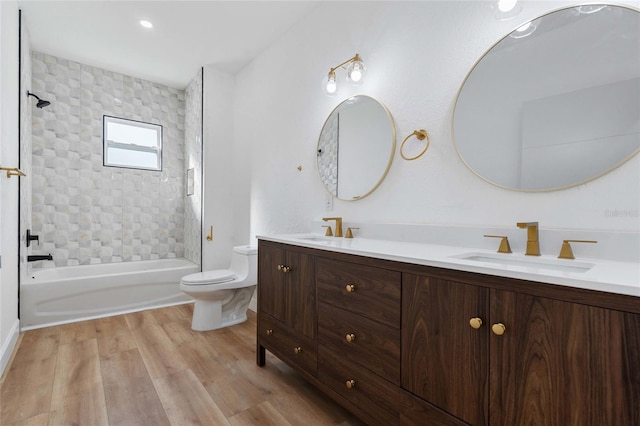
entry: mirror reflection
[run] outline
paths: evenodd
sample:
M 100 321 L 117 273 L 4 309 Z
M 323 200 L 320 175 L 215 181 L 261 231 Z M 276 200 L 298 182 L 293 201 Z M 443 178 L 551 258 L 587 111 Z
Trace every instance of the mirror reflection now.
M 395 150 L 395 127 L 391 116 L 385 106 L 375 99 L 368 96 L 360 95 L 345 100 L 334 109 L 325 122 L 320 134 L 317 147 L 317 166 L 320 177 L 327 190 L 334 196 L 343 200 L 354 200 L 363 198 L 373 192 L 384 179 L 391 164 Z
M 472 171 L 485 180 L 507 188 L 530 191 L 554 190 L 576 185 L 597 177 L 625 162 L 640 150 L 640 12 L 625 7 L 600 4 L 567 8 L 540 17 L 524 25 L 505 37 L 484 55 L 469 73 L 458 96 L 453 115 L 454 142 L 461 158 Z

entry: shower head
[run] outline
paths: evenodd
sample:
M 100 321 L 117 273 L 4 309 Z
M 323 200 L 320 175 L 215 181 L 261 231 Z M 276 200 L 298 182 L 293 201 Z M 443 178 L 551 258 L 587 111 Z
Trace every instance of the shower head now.
M 37 108 L 43 108 L 50 105 L 51 103 L 48 101 L 40 99 L 37 95 L 34 94 L 27 91 L 27 95 L 35 97 L 38 101 L 36 105 Z

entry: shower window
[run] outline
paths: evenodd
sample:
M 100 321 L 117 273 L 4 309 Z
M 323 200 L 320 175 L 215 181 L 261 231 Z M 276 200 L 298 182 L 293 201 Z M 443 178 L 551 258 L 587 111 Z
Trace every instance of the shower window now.
M 113 117 L 104 115 L 103 120 L 103 165 L 106 166 L 161 171 L 162 167 L 162 126 L 160 125 Z

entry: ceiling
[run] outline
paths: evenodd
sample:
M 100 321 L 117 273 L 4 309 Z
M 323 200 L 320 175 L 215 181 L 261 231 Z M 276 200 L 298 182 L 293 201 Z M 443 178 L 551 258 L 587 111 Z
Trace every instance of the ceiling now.
M 201 66 L 211 64 L 227 72 L 236 73 L 318 5 L 319 1 L 98 1 L 33 1 L 23 0 L 19 2 L 24 24 L 28 31 L 33 50 L 183 89 L 193 78 Z M 145 29 L 138 23 L 141 18 L 153 23 L 153 29 Z

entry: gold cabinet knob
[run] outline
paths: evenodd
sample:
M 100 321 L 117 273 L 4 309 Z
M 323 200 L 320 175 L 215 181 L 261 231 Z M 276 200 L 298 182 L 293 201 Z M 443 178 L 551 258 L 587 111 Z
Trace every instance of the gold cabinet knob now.
M 282 271 L 282 272 L 287 273 L 291 271 L 291 267 L 289 266 L 284 266 L 283 264 Z
M 346 335 L 346 341 L 349 342 L 354 342 L 356 338 L 355 334 L 351 333 Z
M 355 380 L 351 379 L 353 380 L 347 380 L 345 383 L 347 389 L 351 389 L 355 387 L 356 383 Z
M 491 328 L 493 333 L 496 335 L 500 336 L 504 334 L 506 330 L 506 328 L 504 324 L 500 323 L 495 323 L 497 324 L 493 324 Z
M 470 326 L 474 329 L 478 329 L 480 328 L 482 324 L 482 320 L 480 318 L 476 317 L 472 318 L 469 321 Z
M 273 329 L 267 329 L 266 331 L 266 335 L 269 336 L 273 335 Z
M 281 264 L 278 264 L 277 266 L 277 270 L 280 271 L 282 271 L 282 268 L 285 266 Z
M 356 292 L 355 291 L 355 285 L 353 284 L 347 284 L 345 288 L 348 293 Z
M 298 354 L 302 353 L 302 348 L 300 347 L 295 347 L 293 351 L 295 355 L 300 355 Z

